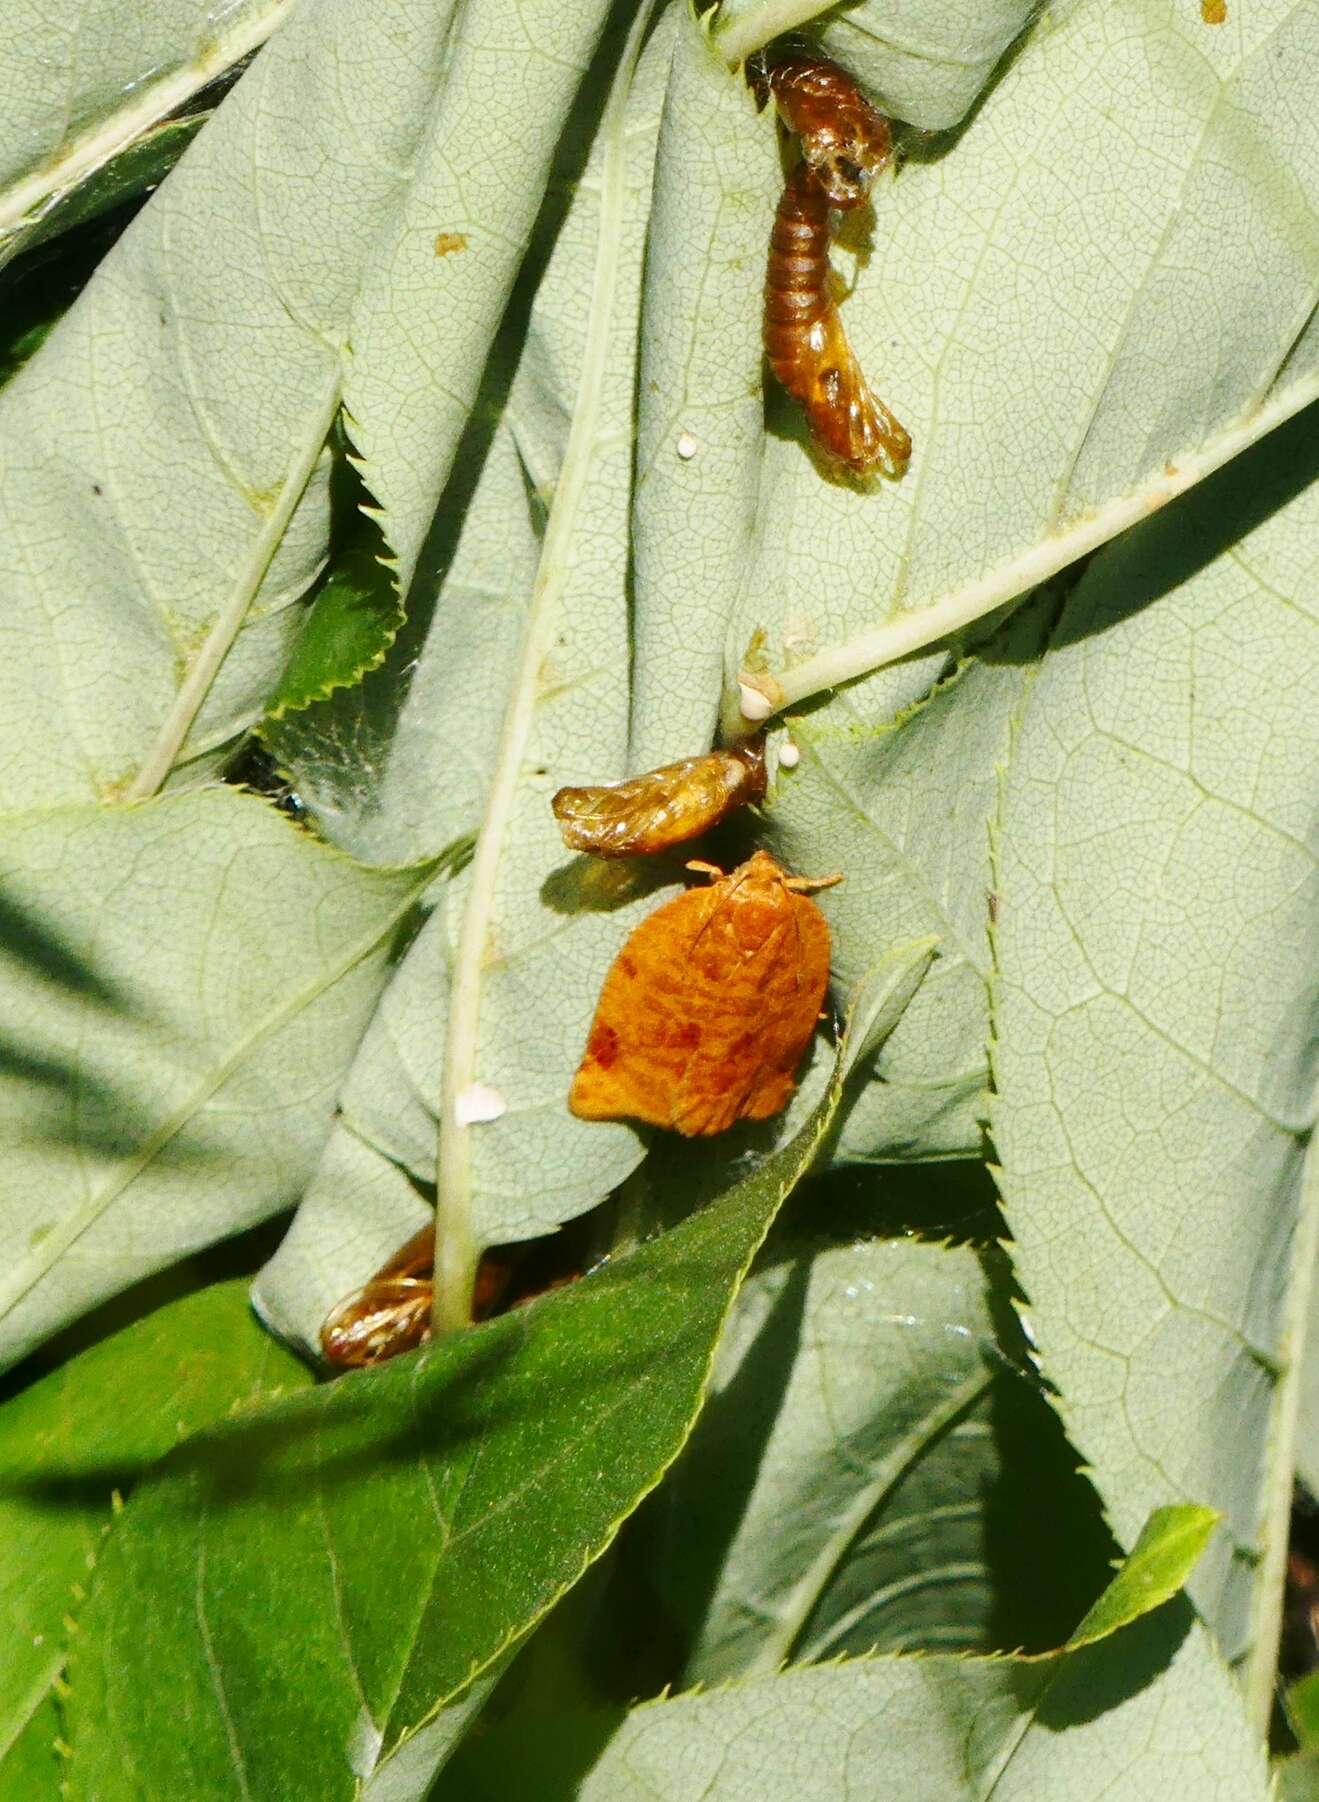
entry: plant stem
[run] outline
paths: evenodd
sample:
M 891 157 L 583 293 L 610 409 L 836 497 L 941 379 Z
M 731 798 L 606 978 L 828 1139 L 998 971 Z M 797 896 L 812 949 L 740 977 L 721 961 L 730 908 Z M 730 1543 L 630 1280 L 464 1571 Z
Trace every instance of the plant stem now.
M 787 669 L 743 678 L 769 701 L 771 713 L 790 707 L 819 692 L 862 677 L 940 641 L 1033 588 L 1178 497 L 1319 397 L 1319 375 L 1299 380 L 1236 425 L 1221 432 L 1175 464 L 1169 464 L 1135 490 L 1115 498 L 1066 527 L 925 606 L 898 612 L 894 617 Z M 723 742 L 735 742 L 749 731 L 736 686 L 724 700 Z
M 835 0 L 762 0 L 762 4 L 748 8 L 732 17 L 722 31 L 715 29 L 714 42 L 721 55 L 731 68 L 781 34 L 795 30 L 829 9 Z
M 529 604 L 521 654 L 505 715 L 489 796 L 473 856 L 450 985 L 449 1018 L 440 1104 L 437 1155 L 437 1219 L 432 1322 L 436 1335 L 464 1327 L 470 1322 L 472 1289 L 479 1252 L 474 1229 L 471 1126 L 460 1122 L 457 1101 L 476 1080 L 484 960 L 494 911 L 497 880 L 538 702 L 542 666 L 552 646 L 569 571 L 572 538 L 594 457 L 618 274 L 626 168 L 625 108 L 652 4 L 643 0 L 630 27 L 603 117 L 599 225 L 583 362 L 559 480 L 555 489 Z
M 1260 1528 L 1261 1554 L 1254 1581 L 1250 1645 L 1244 1680 L 1248 1713 L 1261 1740 L 1267 1739 L 1274 1697 L 1282 1619 L 1284 1578 L 1289 1544 L 1304 1347 L 1311 1316 L 1316 1258 L 1319 1254 L 1319 1156 L 1313 1138 L 1307 1150 L 1301 1184 L 1289 1291 L 1287 1295 L 1281 1347 L 1282 1372 L 1274 1395 L 1263 1489 L 1263 1504 Z

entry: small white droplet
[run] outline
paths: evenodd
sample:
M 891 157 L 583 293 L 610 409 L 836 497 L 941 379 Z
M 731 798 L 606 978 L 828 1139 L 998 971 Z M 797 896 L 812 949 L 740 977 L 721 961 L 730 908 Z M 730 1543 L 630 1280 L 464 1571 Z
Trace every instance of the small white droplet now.
M 507 1101 L 498 1091 L 476 1081 L 460 1091 L 455 1099 L 454 1114 L 456 1124 L 461 1127 L 498 1120 L 507 1110 Z
M 677 436 L 675 448 L 680 459 L 687 461 L 693 458 L 697 453 L 700 447 L 698 439 L 691 432 L 684 431 Z
M 779 746 L 778 759 L 780 766 L 789 769 L 797 767 L 800 761 L 800 749 L 792 740 L 786 740 Z
M 740 707 L 743 717 L 751 721 L 760 721 L 769 718 L 773 711 L 772 703 L 760 690 L 742 681 L 739 686 Z

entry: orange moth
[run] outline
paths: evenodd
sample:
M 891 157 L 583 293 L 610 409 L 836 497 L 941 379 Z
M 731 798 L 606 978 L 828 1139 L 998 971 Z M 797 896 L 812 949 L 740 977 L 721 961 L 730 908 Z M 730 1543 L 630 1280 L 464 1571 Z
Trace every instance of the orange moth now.
M 767 852 L 759 851 L 729 875 L 704 862 L 687 866 L 713 877 L 710 887 L 692 888 L 668 901 L 633 929 L 606 978 L 568 1104 L 583 1119 L 629 1118 L 697 1137 L 720 1133 L 739 1120 L 763 1120 L 780 1112 L 793 1092 L 797 1067 L 814 1030 L 827 989 L 830 951 L 828 924 L 808 893 L 842 879 L 790 877 Z

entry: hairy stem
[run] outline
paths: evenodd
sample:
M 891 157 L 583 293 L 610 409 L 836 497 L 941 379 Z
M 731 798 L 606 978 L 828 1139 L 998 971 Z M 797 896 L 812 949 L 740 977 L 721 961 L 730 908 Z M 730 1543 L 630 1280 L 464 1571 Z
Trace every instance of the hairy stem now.
M 473 856 L 450 985 L 449 1018 L 439 1116 L 433 1326 L 437 1335 L 468 1325 L 478 1250 L 473 1219 L 472 1126 L 462 1119 L 458 1101 L 476 1080 L 484 961 L 494 910 L 498 873 L 512 819 L 518 783 L 535 718 L 542 665 L 552 646 L 569 569 L 572 539 L 593 463 L 617 282 L 626 170 L 625 106 L 652 5 L 642 3 L 628 33 L 602 122 L 604 151 L 600 183 L 600 213 L 584 357 L 560 475 L 554 494 L 528 610 L 521 654 L 504 719 L 489 798 Z
M 1194 452 L 1169 465 L 1132 492 L 1119 496 L 926 606 L 900 612 L 883 623 L 792 666 L 768 674 L 740 673 L 747 694 L 735 690 L 725 699 L 722 729 L 723 742 L 735 742 L 749 733 L 751 724 L 820 692 L 860 678 L 942 640 L 1030 590 L 1188 490 L 1319 397 L 1319 375 L 1295 383 L 1238 424 L 1215 435 Z

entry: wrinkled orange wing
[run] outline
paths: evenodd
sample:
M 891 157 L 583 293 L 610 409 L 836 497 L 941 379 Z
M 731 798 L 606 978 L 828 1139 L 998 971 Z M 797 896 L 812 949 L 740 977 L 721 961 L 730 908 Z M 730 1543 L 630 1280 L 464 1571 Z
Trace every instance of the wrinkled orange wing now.
M 329 1362 L 343 1368 L 355 1368 L 377 1362 L 419 1345 L 428 1336 L 432 1302 L 435 1228 L 433 1219 L 389 1258 L 363 1287 L 339 1301 L 326 1319 L 321 1332 L 322 1352 Z
M 378 1276 L 339 1303 L 328 1316 L 321 1331 L 321 1347 L 326 1360 L 340 1368 L 358 1368 L 379 1362 L 422 1344 L 429 1336 L 433 1291 L 430 1277 Z
M 608 972 L 569 1100 L 571 1112 L 585 1119 L 629 1118 L 670 1128 L 677 1094 L 692 1049 L 691 997 L 687 989 L 687 969 L 693 943 L 716 906 L 718 886 L 688 890 L 665 903 L 633 930 Z
M 719 933 L 719 946 L 711 945 L 708 961 L 700 950 L 695 961 L 703 967 L 702 1033 L 686 1068 L 673 1120 L 677 1130 L 692 1137 L 724 1131 L 738 1119 L 763 1120 L 780 1112 L 794 1091 L 796 1069 L 816 1027 L 828 984 L 830 945 L 828 926 L 821 911 L 807 896 L 790 893 L 778 879 L 772 883 L 748 883 L 726 898 L 708 937 Z
M 617 784 L 559 789 L 551 803 L 567 847 L 606 858 L 656 854 L 703 834 L 737 808 L 763 797 L 766 785 L 763 746 L 756 744 L 685 759 Z
M 708 889 L 692 889 L 665 904 L 633 931 L 606 978 L 583 1058 L 570 1093 L 570 1109 L 583 1119 L 631 1118 L 698 1137 L 724 1131 L 740 1118 L 763 1119 L 782 1109 L 793 1089 L 796 1066 L 813 1031 L 828 981 L 829 937 L 825 918 L 806 896 L 789 892 L 774 861 L 761 854 Z

